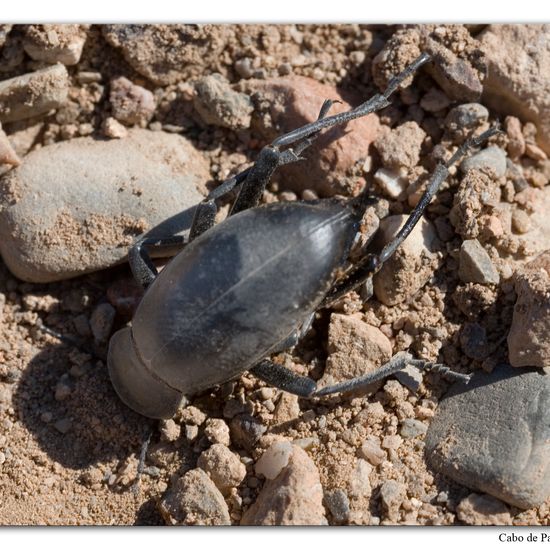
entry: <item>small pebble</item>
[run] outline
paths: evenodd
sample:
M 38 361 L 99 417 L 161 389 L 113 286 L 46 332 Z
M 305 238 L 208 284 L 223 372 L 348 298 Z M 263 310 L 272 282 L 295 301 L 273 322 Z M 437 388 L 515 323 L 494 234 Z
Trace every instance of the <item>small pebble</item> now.
M 448 114 L 445 120 L 445 127 L 453 133 L 462 133 L 466 130 L 473 130 L 485 123 L 489 117 L 489 112 L 486 107 L 478 103 L 466 103 L 453 108 Z
M 518 118 L 511 116 L 507 116 L 505 119 L 505 128 L 508 138 L 507 153 L 512 160 L 516 160 L 524 154 L 526 146 L 525 139 L 522 132 L 521 123 Z
M 497 146 L 490 146 L 485 149 L 473 155 L 466 158 L 461 162 L 460 167 L 461 171 L 465 173 L 471 170 L 490 171 L 496 178 L 500 178 L 504 176 L 506 172 L 506 156 L 503 150 Z
M 166 420 L 162 420 L 160 423 L 160 432 L 162 441 L 172 442 L 176 441 L 180 436 L 181 429 L 179 425 L 175 423 L 173 419 Z
M 228 495 L 233 488 L 239 486 L 246 476 L 246 468 L 237 455 L 229 450 L 225 445 L 216 443 L 201 454 L 196 464 L 208 474 L 222 494 Z
M 136 85 L 124 77 L 119 77 L 111 80 L 111 87 L 109 99 L 111 105 L 113 116 L 116 120 L 129 125 L 138 125 L 142 127 L 146 126 L 153 116 L 156 108 L 156 104 L 154 96 L 152 92 L 140 86 Z
M 247 450 L 251 450 L 262 435 L 266 432 L 267 428 L 260 420 L 247 414 L 240 414 L 232 419 L 230 426 L 231 440 L 238 446 Z
M 431 87 L 428 91 L 423 97 L 420 102 L 420 106 L 426 111 L 434 113 L 441 111 L 445 109 L 450 105 L 451 101 L 447 96 L 447 95 L 435 87 Z
M 228 507 L 221 493 L 207 474 L 202 469 L 198 468 L 189 471 L 167 490 L 159 504 L 159 509 L 164 519 L 168 525 L 230 525 L 231 523 Z
M 348 481 L 348 486 L 349 488 L 348 493 L 351 499 L 369 499 L 372 493 L 372 488 L 370 480 L 370 476 L 373 470 L 373 467 L 370 463 L 363 459 L 359 458 L 354 469 L 352 469 L 351 476 Z
M 408 388 L 411 392 L 416 393 L 420 387 L 423 381 L 423 375 L 421 371 L 417 368 L 411 365 L 407 365 L 405 368 L 399 371 L 394 375 L 397 380 L 404 386 Z
M 458 273 L 460 278 L 463 282 L 470 282 L 484 284 L 498 284 L 500 279 L 499 274 L 486 251 L 477 239 L 463 241 L 459 255 L 459 269 Z
M 465 322 L 460 333 L 460 341 L 462 349 L 467 357 L 475 360 L 482 361 L 487 358 L 491 351 L 487 339 L 486 329 L 478 323 L 474 322 Z
M 358 455 L 363 458 L 369 461 L 373 466 L 377 466 L 381 464 L 386 458 L 386 452 L 382 449 L 380 445 L 380 441 L 372 436 L 367 436 L 367 439 L 363 443 L 358 451 Z
M 281 442 L 276 442 L 267 449 L 256 464 L 255 471 L 258 475 L 262 475 L 267 479 L 274 480 L 287 465 L 292 451 L 292 444 L 286 440 Z
M 347 494 L 341 489 L 336 489 L 336 490 L 325 492 L 324 497 L 324 503 L 329 510 L 336 524 L 344 524 L 348 522 L 350 515 L 350 503 Z
M 254 109 L 249 96 L 233 90 L 229 82 L 221 74 L 213 74 L 202 78 L 195 83 L 196 95 L 194 102 L 194 106 L 205 123 L 236 130 L 249 128 L 251 120 L 251 115 Z
M 399 510 L 406 496 L 406 487 L 401 483 L 391 479 L 384 482 L 380 488 L 379 494 L 382 505 L 386 513 L 388 519 L 395 522 L 399 519 Z
M 108 303 L 101 303 L 93 310 L 90 320 L 90 327 L 96 341 L 101 343 L 107 341 L 111 334 L 113 328 L 116 311 L 112 305 Z
M 80 25 L 72 24 L 61 24 L 57 25 L 49 24 L 31 25 L 26 26 L 23 44 L 26 53 L 33 59 L 37 61 L 41 61 L 51 64 L 61 63 L 65 65 L 76 65 L 80 59 L 86 39 L 86 32 Z
M 0 81 L 0 122 L 11 122 L 30 118 L 60 107 L 66 103 L 69 87 L 69 79 L 67 70 L 61 63 L 37 71 L 12 78 L 8 80 Z
M 230 446 L 230 431 L 228 426 L 223 419 L 213 418 L 208 418 L 205 423 L 204 434 L 211 443 L 216 444 L 221 444 L 226 446 Z
M 107 117 L 102 126 L 103 133 L 106 137 L 114 139 L 121 139 L 127 137 L 128 131 L 120 122 L 113 117 Z
M 524 234 L 529 232 L 531 228 L 531 224 L 529 215 L 523 210 L 515 209 L 512 215 L 512 230 L 519 234 Z
M 188 406 L 181 410 L 179 414 L 179 419 L 182 423 L 194 425 L 199 426 L 203 424 L 206 420 L 206 416 L 201 410 L 196 407 L 192 406 Z
M 401 196 L 407 188 L 408 184 L 407 180 L 399 175 L 398 173 L 386 168 L 379 168 L 374 175 L 374 180 L 380 187 L 380 188 L 385 195 L 390 198 L 395 199 Z

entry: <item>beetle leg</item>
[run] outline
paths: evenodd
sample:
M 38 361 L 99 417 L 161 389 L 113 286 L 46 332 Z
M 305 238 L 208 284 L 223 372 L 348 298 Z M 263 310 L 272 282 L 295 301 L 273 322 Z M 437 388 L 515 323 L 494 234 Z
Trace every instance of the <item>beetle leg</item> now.
M 441 374 L 442 376 L 450 381 L 459 381 L 467 383 L 470 379 L 471 375 L 467 375 L 453 371 L 448 367 L 442 364 L 438 364 L 422 360 L 413 359 L 409 353 L 405 352 L 400 352 L 375 371 L 359 377 L 319 389 L 310 394 L 309 397 L 320 397 L 336 393 L 343 393 L 362 389 L 373 383 L 384 379 L 403 369 L 408 365 L 412 365 L 420 369 Z
M 388 243 L 378 255 L 368 254 L 358 262 L 346 279 L 337 283 L 331 289 L 322 303 L 321 307 L 329 306 L 344 295 L 358 287 L 374 275 L 391 256 L 412 230 L 420 219 L 428 205 L 449 173 L 449 168 L 464 156 L 470 148 L 478 146 L 501 130 L 497 127 L 493 127 L 477 137 L 470 137 L 452 156 L 446 164 L 439 164 L 436 168 L 428 185 L 420 200 L 409 216 L 405 223 L 393 240 Z
M 154 280 L 158 274 L 158 270 L 152 261 L 149 250 L 151 248 L 159 248 L 168 247 L 173 249 L 174 247 L 181 248 L 185 243 L 185 237 L 178 235 L 164 238 L 143 238 L 138 240 L 130 249 L 128 255 L 129 264 L 132 272 L 135 279 L 143 288 L 147 288 Z
M 249 371 L 260 379 L 271 385 L 290 393 L 303 397 L 311 396 L 316 391 L 316 383 L 310 378 L 298 375 L 288 369 L 267 359 L 262 361 Z
M 346 123 L 357 118 L 359 118 L 388 106 L 390 104 L 389 98 L 406 79 L 432 58 L 427 54 L 423 52 L 414 62 L 409 65 L 400 73 L 391 79 L 385 91 L 381 94 L 377 94 L 360 105 L 346 112 L 337 114 L 329 117 L 324 117 L 281 136 L 273 141 L 272 145 L 276 147 L 282 147 L 287 146 L 316 134 L 323 129 Z

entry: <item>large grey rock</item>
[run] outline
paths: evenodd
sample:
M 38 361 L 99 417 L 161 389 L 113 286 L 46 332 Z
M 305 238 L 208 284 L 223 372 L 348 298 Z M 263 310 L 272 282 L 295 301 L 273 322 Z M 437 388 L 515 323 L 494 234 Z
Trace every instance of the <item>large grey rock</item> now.
M 202 199 L 198 189 L 209 177 L 206 161 L 187 140 L 177 135 L 133 129 L 125 139 L 109 141 L 81 138 L 44 147 L 27 155 L 23 164 L 0 179 L 0 251 L 7 265 L 16 276 L 29 282 L 50 282 L 109 267 L 124 260 L 135 237 L 185 210 L 190 210 L 168 227 L 167 223 L 158 228 L 156 234 L 169 234 L 172 230 L 188 228 L 192 217 L 191 207 Z
M 425 440 L 426 457 L 430 466 L 461 484 L 478 491 L 485 492 L 519 508 L 530 508 L 541 504 L 550 494 L 550 376 L 531 369 L 515 369 L 507 365 L 500 365 L 490 374 L 477 372 L 467 386 L 462 383 L 455 384 L 440 405 L 432 421 Z

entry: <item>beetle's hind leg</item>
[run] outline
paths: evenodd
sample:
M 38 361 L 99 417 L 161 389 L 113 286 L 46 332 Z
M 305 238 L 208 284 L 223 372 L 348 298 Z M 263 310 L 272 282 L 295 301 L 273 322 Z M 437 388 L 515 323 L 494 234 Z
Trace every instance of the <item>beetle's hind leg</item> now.
M 365 375 L 336 384 L 317 389 L 317 384 L 310 378 L 298 375 L 285 367 L 266 359 L 253 368 L 251 372 L 260 379 L 271 385 L 290 393 L 303 397 L 322 397 L 339 393 L 362 390 L 374 383 L 385 379 L 395 374 L 410 365 L 429 372 L 435 372 L 452 382 L 459 381 L 467 383 L 470 379 L 470 375 L 454 372 L 445 365 L 414 359 L 408 352 L 399 352 L 386 363 L 374 371 Z

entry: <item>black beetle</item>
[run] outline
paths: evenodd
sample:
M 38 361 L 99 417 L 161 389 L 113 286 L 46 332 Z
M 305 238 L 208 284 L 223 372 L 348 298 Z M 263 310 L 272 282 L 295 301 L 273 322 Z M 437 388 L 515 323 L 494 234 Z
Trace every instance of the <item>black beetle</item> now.
M 273 385 L 300 396 L 313 397 L 355 389 L 383 378 L 410 364 L 448 372 L 444 366 L 413 359 L 408 353 L 400 353 L 375 373 L 318 390 L 313 380 L 299 376 L 269 360 L 270 355 L 293 346 L 306 331 L 316 310 L 327 305 L 372 277 L 411 231 L 447 174 L 449 166 L 460 158 L 469 147 L 478 145 L 496 132 L 492 129 L 462 145 L 446 165 L 438 165 L 425 193 L 396 237 L 378 254 L 368 254 L 352 267 L 348 261 L 350 250 L 369 200 L 365 193 L 349 200 L 331 199 L 273 204 L 258 206 L 265 187 L 277 167 L 300 159 L 300 155 L 325 128 L 344 123 L 390 105 L 388 98 L 405 79 L 431 58 L 425 53 L 389 82 L 387 90 L 350 111 L 326 117 L 332 103 L 328 99 L 322 106 L 318 120 L 282 136 L 263 149 L 253 166 L 222 184 L 197 206 L 187 243 L 180 236 L 162 239 L 142 238 L 129 251 L 129 261 L 135 277 L 147 290 L 135 314 L 131 328 L 123 328 L 112 337 L 109 347 L 108 364 L 112 383 L 124 402 L 139 413 L 152 418 L 170 418 L 176 413 L 182 397 L 225 382 L 248 370 Z M 186 245 L 159 275 L 148 254 L 155 246 Z M 228 218 L 214 227 L 216 200 L 239 185 L 240 189 Z

